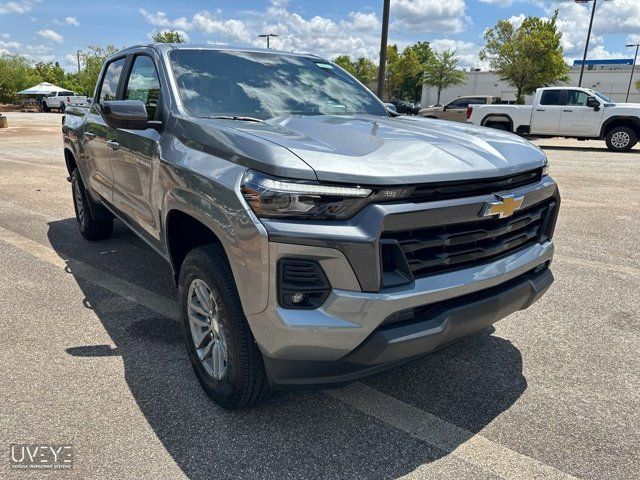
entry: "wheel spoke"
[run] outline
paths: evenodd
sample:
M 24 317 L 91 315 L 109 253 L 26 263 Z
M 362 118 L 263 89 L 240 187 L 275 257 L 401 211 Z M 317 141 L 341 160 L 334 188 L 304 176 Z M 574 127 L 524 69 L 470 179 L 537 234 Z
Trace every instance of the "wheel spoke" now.
M 208 294 L 203 290 L 205 289 L 201 286 L 203 285 L 199 283 L 195 285 L 195 293 L 202 307 L 209 311 L 210 307 L 210 303 L 209 305 Z
M 207 345 L 202 348 L 197 350 L 197 353 L 201 361 L 206 361 L 207 357 L 211 355 L 212 347 L 214 344 L 213 340 L 212 342 L 211 340 Z
M 188 305 L 191 310 L 192 310 L 196 313 L 206 318 L 207 318 L 209 314 L 200 304 L 196 302 L 192 300 L 190 300 Z

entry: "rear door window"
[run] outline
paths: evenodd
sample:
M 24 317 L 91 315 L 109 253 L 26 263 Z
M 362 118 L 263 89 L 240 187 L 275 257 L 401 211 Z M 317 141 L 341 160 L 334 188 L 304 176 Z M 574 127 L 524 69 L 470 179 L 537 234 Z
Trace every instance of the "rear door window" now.
M 562 90 L 545 90 L 542 94 L 540 105 L 548 105 L 550 106 L 555 105 L 562 105 Z

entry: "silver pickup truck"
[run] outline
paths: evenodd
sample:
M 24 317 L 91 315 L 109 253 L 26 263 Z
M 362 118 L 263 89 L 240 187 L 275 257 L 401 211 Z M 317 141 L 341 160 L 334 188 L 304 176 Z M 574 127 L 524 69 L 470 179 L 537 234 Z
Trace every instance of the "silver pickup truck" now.
M 262 399 L 271 389 L 337 386 L 428 354 L 532 304 L 551 286 L 552 237 L 560 203 L 557 185 L 547 173 L 547 160 L 541 149 L 510 133 L 418 117 L 394 117 L 370 91 L 333 63 L 315 55 L 214 46 L 147 45 L 129 48 L 111 57 L 103 67 L 90 108 L 68 108 L 63 123 L 64 151 L 80 233 L 90 241 L 109 237 L 115 216 L 170 263 L 178 288 L 188 355 L 201 385 L 216 402 L 228 408 L 240 408 Z

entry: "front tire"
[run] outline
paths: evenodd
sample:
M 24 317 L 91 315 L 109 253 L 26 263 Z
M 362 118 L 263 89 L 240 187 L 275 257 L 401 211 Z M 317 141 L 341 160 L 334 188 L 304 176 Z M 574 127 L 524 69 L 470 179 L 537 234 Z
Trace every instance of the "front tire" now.
M 621 152 L 629 151 L 638 141 L 636 134 L 630 127 L 615 127 L 606 135 L 606 144 L 608 149 L 612 151 Z
M 61 103 L 59 109 L 60 113 L 64 113 L 66 109 L 66 107 L 65 103 Z
M 181 268 L 179 282 L 179 292 L 184 332 L 189 358 L 198 380 L 208 396 L 221 406 L 228 409 L 239 409 L 258 402 L 268 394 L 269 387 L 262 356 L 256 344 L 244 314 L 232 274 L 222 247 L 216 243 L 194 249 L 188 253 Z
M 112 234 L 113 228 L 113 218 L 110 214 L 104 207 L 93 202 L 89 197 L 82 182 L 78 169 L 76 168 L 71 175 L 72 191 L 75 212 L 80 232 L 85 239 L 92 241 L 100 240 L 108 238 Z M 101 218 L 96 218 L 96 214 L 100 214 Z
M 42 104 L 42 108 L 43 112 L 47 113 L 50 112 L 50 108 L 49 107 L 46 103 L 47 102 L 43 102 Z

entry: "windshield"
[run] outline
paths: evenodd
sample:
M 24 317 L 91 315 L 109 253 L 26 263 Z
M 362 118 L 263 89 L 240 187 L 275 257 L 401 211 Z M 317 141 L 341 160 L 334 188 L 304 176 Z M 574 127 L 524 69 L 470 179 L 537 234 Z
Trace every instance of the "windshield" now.
M 613 103 L 613 101 L 603 94 L 597 91 L 593 90 L 591 90 L 591 92 L 601 99 L 608 103 Z
M 266 119 L 282 115 L 355 114 L 360 113 L 387 116 L 385 108 L 374 96 L 336 65 L 315 58 L 278 54 L 235 51 L 197 50 L 174 50 L 170 55 L 173 70 L 180 95 L 185 107 L 192 116 L 200 117 L 217 116 L 243 116 Z

